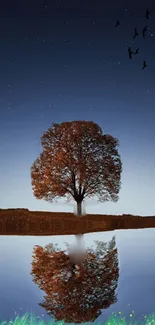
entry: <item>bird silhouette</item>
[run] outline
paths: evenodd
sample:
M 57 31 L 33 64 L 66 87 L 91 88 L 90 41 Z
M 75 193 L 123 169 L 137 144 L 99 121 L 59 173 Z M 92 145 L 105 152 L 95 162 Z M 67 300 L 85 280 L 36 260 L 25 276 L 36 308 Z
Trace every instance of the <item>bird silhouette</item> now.
M 142 70 L 148 66 L 146 63 L 145 59 L 143 62 L 143 65 Z
M 143 37 L 145 37 L 145 34 L 148 29 L 148 28 L 147 24 L 143 29 Z
M 150 12 L 148 8 L 146 11 L 146 18 L 149 19 Z
M 132 54 L 138 54 L 139 50 L 139 46 L 134 53 Z
M 128 50 L 129 58 L 132 59 L 132 56 L 133 52 L 131 51 L 131 47 L 129 47 Z
M 135 28 L 135 35 L 134 33 L 133 39 L 137 38 L 135 37 L 139 35 L 138 31 L 137 33 L 137 28 Z
M 115 25 L 115 27 L 119 26 L 120 25 L 120 21 L 118 19 Z

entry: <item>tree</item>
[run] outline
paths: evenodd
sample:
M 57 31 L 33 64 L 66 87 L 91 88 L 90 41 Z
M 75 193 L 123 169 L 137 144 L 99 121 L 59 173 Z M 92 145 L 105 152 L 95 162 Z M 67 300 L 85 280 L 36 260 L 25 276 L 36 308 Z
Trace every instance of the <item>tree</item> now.
M 122 170 L 122 165 L 119 153 L 117 148 L 118 144 L 118 140 L 110 135 L 102 133 L 102 129 L 95 123 L 91 121 L 73 121 L 71 122 L 55 123 L 45 132 L 41 138 L 41 143 L 43 147 L 43 150 L 39 157 L 33 162 L 31 169 L 31 177 L 34 196 L 38 199 L 44 199 L 47 201 L 52 202 L 59 197 L 65 197 L 66 195 L 68 201 L 72 198 L 77 202 L 77 215 L 82 215 L 82 203 L 85 198 L 96 195 L 101 202 L 110 201 L 117 202 L 121 183 L 120 179 Z
M 39 305 L 46 309 L 47 313 L 55 318 L 57 321 L 62 320 L 68 323 L 81 323 L 93 321 L 101 314 L 101 309 L 105 309 L 117 302 L 116 287 L 117 289 L 119 274 L 118 253 L 117 251 L 115 237 L 113 237 L 111 241 L 107 243 L 96 241 L 96 249 L 87 249 L 84 261 L 79 265 L 75 265 L 70 259 L 69 255 L 66 254 L 65 250 L 61 251 L 55 249 L 54 245 L 50 244 L 44 247 L 40 246 L 35 246 L 33 252 L 32 268 L 31 273 L 33 280 L 38 286 L 42 290 L 45 292 L 44 299 Z

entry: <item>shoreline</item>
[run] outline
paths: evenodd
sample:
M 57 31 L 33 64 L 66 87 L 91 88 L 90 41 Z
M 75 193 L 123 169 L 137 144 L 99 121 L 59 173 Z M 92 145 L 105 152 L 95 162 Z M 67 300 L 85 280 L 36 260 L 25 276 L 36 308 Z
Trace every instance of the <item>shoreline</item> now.
M 0 209 L 0 235 L 25 235 L 36 236 L 59 235 L 72 235 L 88 233 L 94 232 L 109 231 L 122 229 L 130 229 L 151 228 L 155 228 L 155 216 L 147 216 L 149 217 L 130 215 L 107 215 L 87 214 L 80 217 L 77 216 L 72 213 L 64 212 L 32 211 L 25 209 Z

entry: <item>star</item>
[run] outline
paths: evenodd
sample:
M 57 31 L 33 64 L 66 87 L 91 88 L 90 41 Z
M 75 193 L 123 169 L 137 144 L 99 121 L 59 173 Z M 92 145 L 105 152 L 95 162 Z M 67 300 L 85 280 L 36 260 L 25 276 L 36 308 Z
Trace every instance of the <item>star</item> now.
M 8 92 L 11 93 L 12 92 L 11 87 L 10 83 L 9 85 L 8 83 L 8 88 L 9 88 Z

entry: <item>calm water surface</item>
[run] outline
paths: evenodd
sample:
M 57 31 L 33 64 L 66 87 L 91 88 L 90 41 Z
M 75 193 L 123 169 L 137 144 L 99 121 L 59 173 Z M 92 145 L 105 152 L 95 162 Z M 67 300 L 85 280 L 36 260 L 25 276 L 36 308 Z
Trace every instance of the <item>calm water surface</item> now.
M 94 241 L 109 242 L 114 235 L 116 239 L 116 246 L 118 251 L 119 269 L 119 274 L 118 285 L 116 289 L 117 302 L 113 304 L 107 309 L 102 309 L 102 313 L 95 321 L 95 323 L 99 321 L 106 321 L 113 311 L 115 313 L 122 311 L 127 318 L 133 309 L 136 315 L 135 319 L 139 320 L 142 314 L 155 312 L 155 229 L 128 230 L 94 233 L 84 235 L 84 241 L 85 247 L 95 247 Z M 42 319 L 48 321 L 52 319 L 47 314 L 46 310 L 38 305 L 42 301 L 45 294 L 32 280 L 31 269 L 32 257 L 33 249 L 35 245 L 45 246 L 51 243 L 55 244 L 57 243 L 60 249 L 66 249 L 65 242 L 71 245 L 75 243 L 75 236 L 47 236 L 43 237 L 19 236 L 0 236 L 0 320 L 9 320 L 18 314 L 22 315 L 27 312 L 33 312 Z

